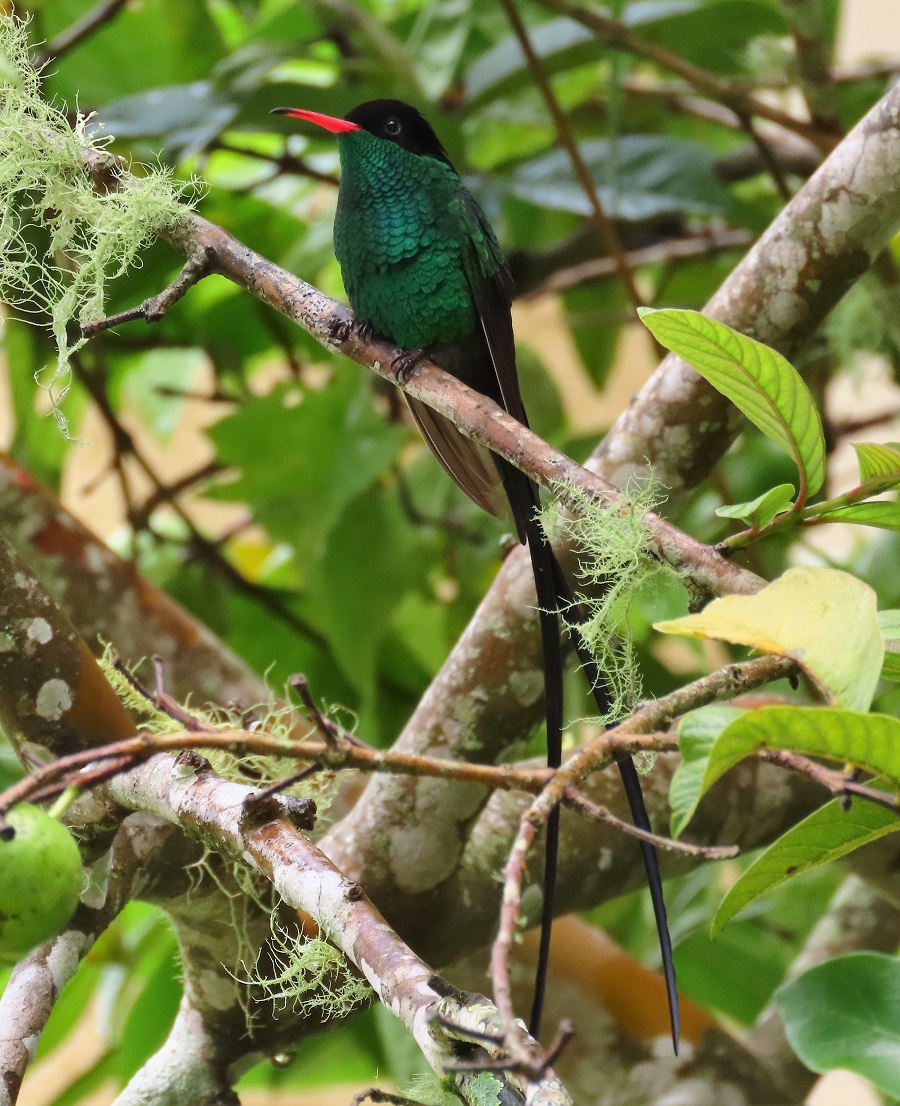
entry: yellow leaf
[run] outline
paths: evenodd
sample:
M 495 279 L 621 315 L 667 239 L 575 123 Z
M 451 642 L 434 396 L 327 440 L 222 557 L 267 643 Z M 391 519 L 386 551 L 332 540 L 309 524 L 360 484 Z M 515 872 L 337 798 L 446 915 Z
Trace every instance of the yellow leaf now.
M 877 616 L 875 591 L 852 575 L 824 567 L 800 567 L 791 569 L 753 596 L 729 596 L 714 600 L 701 613 L 655 624 L 659 632 L 720 640 L 750 646 L 758 651 L 792 657 L 822 689 L 831 704 L 860 712 L 869 710 L 883 663 L 884 643 Z

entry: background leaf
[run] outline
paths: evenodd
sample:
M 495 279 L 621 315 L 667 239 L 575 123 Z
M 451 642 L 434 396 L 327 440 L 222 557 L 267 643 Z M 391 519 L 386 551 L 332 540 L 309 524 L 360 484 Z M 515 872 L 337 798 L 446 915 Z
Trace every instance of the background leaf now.
M 820 519 L 832 522 L 843 522 L 876 527 L 889 530 L 900 530 L 900 503 L 892 502 L 876 501 L 855 504 L 824 513 L 818 516 Z
M 715 915 L 710 934 L 715 938 L 736 913 L 783 882 L 831 860 L 835 860 L 862 846 L 900 829 L 900 818 L 897 814 L 875 803 L 854 796 L 847 811 L 836 798 L 810 815 L 774 842 L 739 878 L 728 891 Z
M 670 309 L 654 310 L 644 308 L 639 312 L 644 323 L 664 346 L 679 355 L 738 407 L 755 426 L 792 456 L 801 474 L 801 498 L 814 494 L 822 487 L 825 473 L 825 446 L 820 417 L 806 384 L 786 359 L 775 350 L 697 312 Z
M 709 150 L 692 142 L 660 136 L 634 134 L 622 136 L 615 140 L 593 139 L 580 143 L 580 151 L 596 183 L 604 209 L 612 217 L 635 221 L 675 212 L 699 212 L 710 214 L 724 211 L 727 201 L 725 190 L 714 174 L 714 160 Z M 568 155 L 562 148 L 520 165 L 508 179 L 509 188 L 515 195 L 536 205 L 585 215 L 591 212 L 590 204 L 574 172 Z
M 702 785 L 708 762 L 709 755 L 717 738 L 726 727 L 743 713 L 739 708 L 726 705 L 713 705 L 688 712 L 678 723 L 678 741 L 681 760 L 674 772 L 670 786 L 669 801 L 671 809 L 670 829 L 673 837 L 678 837 L 693 816 L 702 793 Z
M 885 653 L 882 670 L 882 676 L 895 680 L 900 679 L 900 610 L 889 610 L 878 612 L 879 623 L 885 638 Z
M 811 969 L 779 989 L 776 996 L 790 1044 L 802 1061 L 813 1071 L 823 1072 L 839 1068 L 848 1069 L 868 1078 L 884 1093 L 894 1097 L 900 1096 L 900 959 L 879 953 L 858 952 L 830 960 Z
M 900 451 L 889 446 L 873 443 L 852 443 L 858 459 L 861 484 L 870 485 L 868 493 L 872 495 L 900 486 Z

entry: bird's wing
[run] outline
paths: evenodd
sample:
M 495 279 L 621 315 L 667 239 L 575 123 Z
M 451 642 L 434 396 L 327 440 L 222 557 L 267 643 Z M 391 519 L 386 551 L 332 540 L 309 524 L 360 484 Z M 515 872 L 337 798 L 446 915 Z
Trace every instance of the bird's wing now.
M 404 398 L 419 430 L 434 455 L 451 478 L 476 504 L 489 513 L 498 517 L 509 517 L 509 507 L 492 454 L 484 447 L 464 437 L 453 423 L 420 401 L 404 393 Z
M 510 272 L 493 231 L 480 207 L 468 192 L 462 188 L 459 194 L 461 213 L 468 233 L 463 235 L 463 267 L 489 351 L 505 409 L 524 425 L 528 425 L 517 374 L 511 312 L 513 285 Z

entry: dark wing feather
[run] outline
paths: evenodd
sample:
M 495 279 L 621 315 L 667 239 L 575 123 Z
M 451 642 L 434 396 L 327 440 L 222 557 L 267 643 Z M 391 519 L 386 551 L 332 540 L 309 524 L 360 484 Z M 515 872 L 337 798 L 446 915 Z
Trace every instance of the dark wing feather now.
M 508 503 L 493 456 L 486 448 L 462 435 L 453 423 L 420 401 L 404 393 L 404 397 L 415 423 L 432 452 L 449 476 L 476 504 L 489 513 L 498 517 L 507 517 L 509 513 Z
M 529 425 L 521 396 L 516 365 L 514 339 L 511 316 L 513 284 L 510 272 L 490 224 L 474 199 L 465 189 L 460 191 L 462 214 L 468 233 L 463 235 L 463 267 L 485 337 L 505 409 L 525 426 Z

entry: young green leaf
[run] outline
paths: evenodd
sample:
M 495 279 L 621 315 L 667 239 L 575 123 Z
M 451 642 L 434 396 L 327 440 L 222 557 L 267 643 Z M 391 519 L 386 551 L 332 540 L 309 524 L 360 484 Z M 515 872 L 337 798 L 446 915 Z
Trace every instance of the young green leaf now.
M 884 501 L 859 503 L 836 509 L 817 516 L 819 519 L 832 522 L 841 522 L 872 526 L 892 530 L 900 530 L 900 503 Z
M 873 802 L 855 797 L 846 812 L 838 799 L 833 800 L 814 812 L 775 841 L 740 877 L 731 887 L 719 906 L 711 926 L 711 935 L 715 938 L 738 911 L 787 880 L 828 861 L 837 859 L 858 848 L 887 834 L 900 830 L 900 817 L 895 813 Z
M 883 778 L 900 790 L 900 720 L 884 715 L 818 707 L 767 707 L 746 712 L 723 731 L 711 750 L 702 784 L 703 793 L 730 768 L 761 748 L 788 750 L 841 763 L 849 763 Z
M 875 593 L 868 585 L 847 573 L 823 567 L 794 567 L 753 596 L 733 595 L 714 600 L 700 613 L 654 625 L 661 632 L 721 640 L 747 645 L 760 651 L 792 657 L 814 679 L 834 705 L 864 712 L 872 701 L 882 667 L 884 641 L 877 618 Z
M 885 639 L 885 653 L 882 670 L 882 677 L 894 680 L 900 680 L 900 610 L 879 611 L 878 617 L 880 626 Z
M 677 838 L 693 816 L 701 795 L 701 788 L 707 765 L 709 754 L 717 738 L 729 723 L 744 713 L 740 708 L 724 705 L 713 705 L 688 712 L 680 721 L 678 727 L 678 738 L 681 760 L 672 777 L 669 800 L 671 809 L 670 831 L 673 837 Z
M 886 1095 L 900 1097 L 900 958 L 879 953 L 858 952 L 832 959 L 816 966 L 778 989 L 776 996 L 790 1044 L 803 1063 L 812 1070 L 820 1073 L 839 1068 L 851 1070 L 867 1078 Z
M 853 443 L 853 447 L 856 452 L 860 471 L 860 483 L 867 486 L 867 495 L 873 495 L 900 486 L 900 451 L 887 445 L 872 443 Z
M 721 517 L 739 519 L 755 530 L 763 529 L 777 516 L 790 509 L 795 492 L 794 486 L 790 484 L 779 484 L 752 501 L 717 508 L 715 514 Z
M 693 311 L 671 309 L 655 310 L 645 308 L 638 310 L 643 322 L 662 345 L 679 355 L 733 403 L 764 434 L 787 452 L 797 464 L 801 479 L 799 499 L 801 503 L 823 485 L 825 472 L 825 446 L 820 417 L 806 384 L 786 359 L 776 351 L 716 321 Z

